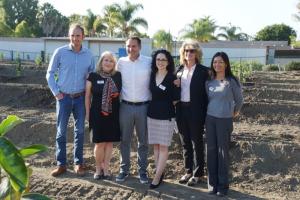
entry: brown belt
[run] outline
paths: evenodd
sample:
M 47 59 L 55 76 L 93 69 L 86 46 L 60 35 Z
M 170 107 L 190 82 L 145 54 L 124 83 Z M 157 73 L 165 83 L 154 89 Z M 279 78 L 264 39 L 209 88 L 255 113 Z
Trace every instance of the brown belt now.
M 69 96 L 71 98 L 78 98 L 85 95 L 85 94 L 84 90 L 83 92 L 70 94 L 65 93 L 61 93 L 65 96 Z

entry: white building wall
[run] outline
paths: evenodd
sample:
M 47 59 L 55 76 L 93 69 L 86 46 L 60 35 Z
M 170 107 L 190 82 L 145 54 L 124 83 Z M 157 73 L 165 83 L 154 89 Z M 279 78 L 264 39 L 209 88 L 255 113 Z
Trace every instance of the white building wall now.
M 41 39 L 35 39 L 29 38 L 31 39 L 25 38 L 0 38 L 0 52 L 2 52 L 4 57 L 4 59 L 11 59 L 11 57 L 16 58 L 18 55 L 21 59 L 28 60 L 34 60 L 40 53 L 44 46 L 43 40 Z
M 90 49 L 93 53 L 94 55 L 98 57 L 99 56 L 105 51 L 109 51 L 115 54 L 115 56 L 118 56 L 119 48 L 125 48 L 125 43 L 124 45 L 120 43 L 105 43 L 91 42 L 90 45 Z
M 256 48 L 203 48 L 203 64 L 207 66 L 210 66 L 211 60 L 214 54 L 217 52 L 223 51 L 224 52 L 229 56 L 230 61 L 255 61 L 265 64 L 266 60 L 266 49 Z
M 152 49 L 152 40 L 148 38 L 142 38 L 141 41 L 142 44 L 140 45 L 142 45 L 141 54 L 147 56 L 151 56 L 153 50 Z M 125 43 L 124 46 L 125 48 Z
M 274 64 L 276 64 L 280 66 L 280 67 L 284 67 L 284 65 L 288 64 L 288 63 L 293 61 L 296 62 L 300 62 L 300 58 L 275 58 L 274 60 Z

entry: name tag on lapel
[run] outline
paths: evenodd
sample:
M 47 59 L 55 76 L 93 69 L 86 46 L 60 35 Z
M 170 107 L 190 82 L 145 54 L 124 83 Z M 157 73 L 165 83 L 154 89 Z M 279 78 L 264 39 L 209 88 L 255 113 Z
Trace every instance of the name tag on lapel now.
M 163 91 L 166 90 L 166 87 L 162 85 L 159 85 L 159 88 L 163 90 Z
M 97 84 L 104 84 L 104 80 L 99 80 L 98 79 Z
M 214 91 L 214 87 L 209 87 L 209 91 L 213 92 Z

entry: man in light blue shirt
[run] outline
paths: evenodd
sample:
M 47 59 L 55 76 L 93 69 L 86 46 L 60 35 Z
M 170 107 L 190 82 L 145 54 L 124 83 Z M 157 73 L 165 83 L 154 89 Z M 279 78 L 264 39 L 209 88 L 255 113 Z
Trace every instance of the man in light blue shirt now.
M 56 49 L 50 61 L 46 76 L 47 81 L 50 89 L 56 99 L 57 128 L 56 141 L 56 150 L 57 168 L 51 172 L 51 176 L 58 176 L 66 172 L 66 158 L 67 160 L 66 151 L 66 147 L 67 129 L 69 118 L 72 112 L 74 119 L 74 167 L 75 173 L 81 176 L 84 176 L 83 159 L 84 127 L 85 113 L 84 98 L 85 84 L 87 75 L 94 70 L 95 65 L 92 53 L 86 48 L 82 47 L 82 42 L 84 38 L 84 29 L 78 24 L 70 25 L 69 34 L 70 44 Z

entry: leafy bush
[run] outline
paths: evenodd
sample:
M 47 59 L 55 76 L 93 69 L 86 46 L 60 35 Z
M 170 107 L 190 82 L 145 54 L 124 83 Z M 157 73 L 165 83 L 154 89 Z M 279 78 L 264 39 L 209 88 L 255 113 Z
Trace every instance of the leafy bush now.
M 270 64 L 268 65 L 264 65 L 262 69 L 264 71 L 279 71 L 279 66 L 275 64 Z
M 22 71 L 22 63 L 20 57 L 17 57 L 16 62 L 16 76 L 20 76 Z
M 241 82 L 245 82 L 246 79 L 251 76 L 252 72 L 251 62 L 244 61 L 240 62 L 236 61 L 232 61 L 231 63 L 231 67 L 233 74 L 237 77 L 238 77 Z
M 41 56 L 37 56 L 35 59 L 35 62 L 38 67 L 41 67 L 42 65 L 42 57 Z
M 1 51 L 0 53 L 0 60 L 1 62 L 4 58 L 4 55 Z
M 262 63 L 256 61 L 252 61 L 249 63 L 252 69 L 252 71 L 262 71 L 263 65 Z
M 32 173 L 32 169 L 28 167 L 25 163 L 24 158 L 28 157 L 32 155 L 46 150 L 46 147 L 42 145 L 33 145 L 19 149 L 7 138 L 3 136 L 17 125 L 23 122 L 23 120 L 13 115 L 11 115 L 1 122 L 0 127 L 0 199 L 8 200 L 15 199 L 13 200 L 26 199 L 32 199 L 49 200 L 49 198 L 40 194 L 33 193 L 29 193 L 29 177 Z
M 289 63 L 285 65 L 285 70 L 288 71 L 296 70 L 300 70 L 300 62 L 299 62 L 291 61 L 293 62 L 289 62 Z

